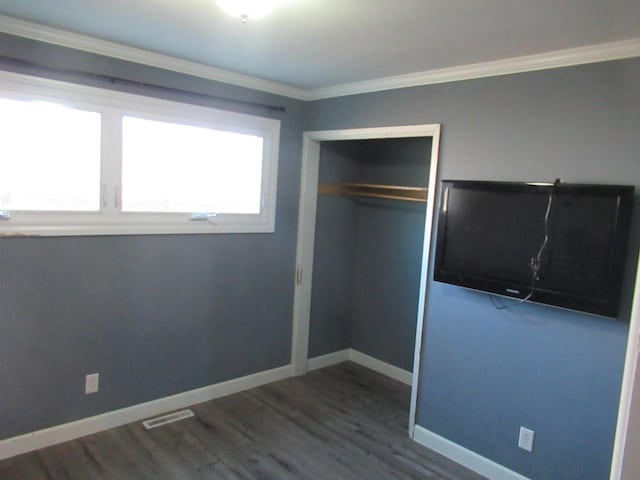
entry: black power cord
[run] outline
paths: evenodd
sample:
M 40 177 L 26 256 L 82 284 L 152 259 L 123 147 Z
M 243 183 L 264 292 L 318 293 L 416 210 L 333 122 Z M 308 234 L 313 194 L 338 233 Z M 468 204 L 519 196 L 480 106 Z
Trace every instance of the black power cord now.
M 539 271 L 542 266 L 542 256 L 548 244 L 549 238 L 549 218 L 555 190 L 557 186 L 561 183 L 559 177 L 553 184 L 549 193 L 546 210 L 544 218 L 544 238 L 542 243 L 539 248 L 536 256 L 531 258 L 528 264 L 531 270 L 532 274 L 529 293 L 523 298 L 516 302 L 506 305 L 499 305 L 495 300 L 493 294 L 488 294 L 489 298 L 496 309 L 501 310 L 512 308 L 521 304 L 529 300 L 532 296 L 535 289 L 536 283 L 539 279 L 538 275 Z

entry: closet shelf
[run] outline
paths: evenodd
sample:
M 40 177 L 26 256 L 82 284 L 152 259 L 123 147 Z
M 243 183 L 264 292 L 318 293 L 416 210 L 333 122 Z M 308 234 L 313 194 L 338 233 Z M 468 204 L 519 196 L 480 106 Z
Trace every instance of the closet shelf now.
M 427 189 L 423 187 L 414 187 L 394 185 L 373 184 L 365 183 L 344 182 L 336 184 L 318 184 L 318 193 L 322 195 L 339 195 L 369 197 L 418 202 L 426 203 L 427 193 Z

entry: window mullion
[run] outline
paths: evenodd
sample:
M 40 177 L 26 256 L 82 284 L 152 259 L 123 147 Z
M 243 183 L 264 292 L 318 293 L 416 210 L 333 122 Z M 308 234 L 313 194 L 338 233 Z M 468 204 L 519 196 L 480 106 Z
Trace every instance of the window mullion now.
M 101 211 L 103 215 L 114 218 L 120 213 L 119 202 L 116 202 L 116 196 L 121 189 L 122 147 L 122 134 L 121 115 L 116 109 L 103 109 L 101 157 L 102 158 L 101 167 L 102 188 L 101 193 Z

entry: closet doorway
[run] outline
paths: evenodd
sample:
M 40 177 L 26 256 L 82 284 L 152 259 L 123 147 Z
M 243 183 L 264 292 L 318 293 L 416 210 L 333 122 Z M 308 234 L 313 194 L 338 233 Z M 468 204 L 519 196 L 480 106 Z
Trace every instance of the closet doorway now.
M 303 146 L 296 265 L 292 341 L 292 367 L 295 375 L 302 375 L 307 371 L 308 363 L 312 288 L 318 195 L 318 184 L 322 143 L 328 142 L 385 139 L 409 139 L 422 137 L 430 140 L 423 154 L 424 164 L 428 166 L 428 178 L 424 178 L 426 185 L 426 192 L 402 192 L 401 195 L 421 195 L 426 193 L 426 203 L 422 203 L 424 218 L 424 232 L 422 240 L 422 246 L 415 339 L 413 354 L 412 390 L 409 420 L 409 435 L 413 437 L 417 396 L 417 383 L 419 376 L 420 350 L 422 341 L 426 286 L 429 274 L 428 270 L 435 200 L 440 130 L 440 124 L 428 124 L 424 125 L 396 126 L 372 128 L 303 132 Z M 367 186 L 357 185 L 325 186 L 323 193 L 350 193 L 343 190 L 367 190 Z M 377 188 L 373 193 L 395 196 L 398 192 L 381 190 Z M 330 192 L 331 187 L 342 191 Z

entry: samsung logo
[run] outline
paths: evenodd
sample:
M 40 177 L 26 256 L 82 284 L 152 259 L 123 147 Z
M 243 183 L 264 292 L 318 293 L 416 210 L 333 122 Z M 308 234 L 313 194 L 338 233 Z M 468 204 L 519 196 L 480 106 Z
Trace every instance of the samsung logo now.
M 507 293 L 516 294 L 520 294 L 520 291 L 518 290 L 507 288 L 506 291 Z

